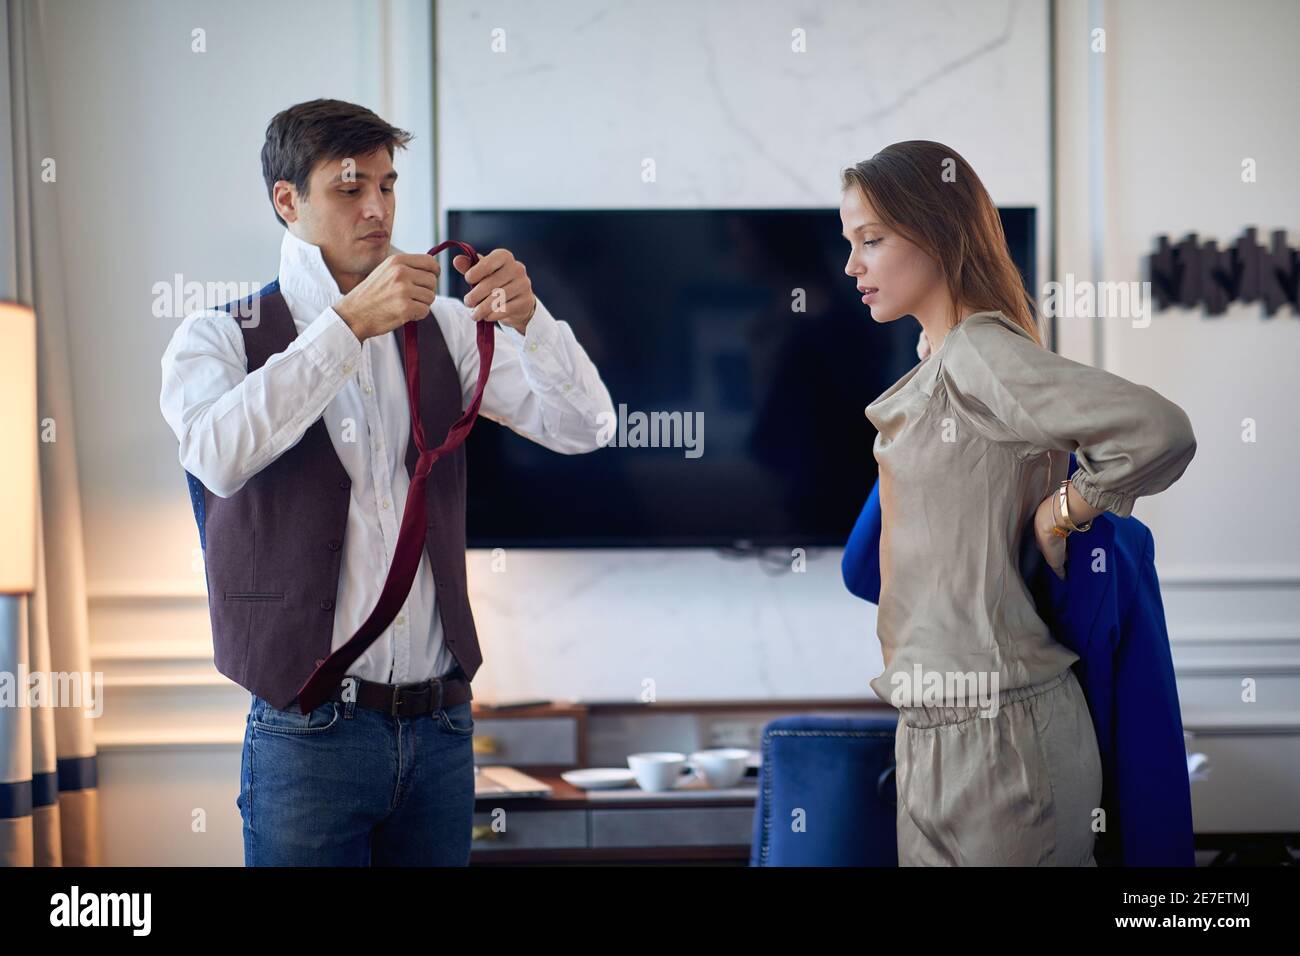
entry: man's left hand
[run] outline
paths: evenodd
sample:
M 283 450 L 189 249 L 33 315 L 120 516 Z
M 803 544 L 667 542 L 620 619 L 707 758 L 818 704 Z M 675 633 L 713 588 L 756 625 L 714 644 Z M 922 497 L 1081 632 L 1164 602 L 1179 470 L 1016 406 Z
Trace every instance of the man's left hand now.
M 472 286 L 464 301 L 475 321 L 498 321 L 523 334 L 529 321 L 535 312 L 537 302 L 523 263 L 517 260 L 508 249 L 493 249 L 470 268 L 468 256 L 461 254 L 453 257 L 452 264 Z

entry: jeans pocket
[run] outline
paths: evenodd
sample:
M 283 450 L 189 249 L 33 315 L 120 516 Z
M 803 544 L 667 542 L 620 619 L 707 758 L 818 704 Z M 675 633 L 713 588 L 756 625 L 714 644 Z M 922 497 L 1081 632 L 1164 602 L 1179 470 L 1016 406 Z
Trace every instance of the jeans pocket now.
M 253 728 L 259 732 L 295 737 L 326 733 L 336 727 L 340 719 L 339 703 L 329 699 L 307 714 L 277 709 L 261 698 L 256 698 L 251 717 Z
M 448 708 L 441 708 L 438 712 L 439 723 L 446 730 L 452 733 L 464 736 L 472 736 L 474 729 L 474 722 L 472 716 L 472 705 L 470 701 L 466 701 Z

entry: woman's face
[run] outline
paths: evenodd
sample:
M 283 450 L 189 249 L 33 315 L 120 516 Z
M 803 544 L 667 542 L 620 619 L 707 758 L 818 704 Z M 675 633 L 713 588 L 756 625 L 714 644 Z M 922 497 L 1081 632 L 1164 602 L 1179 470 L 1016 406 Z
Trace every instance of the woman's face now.
M 879 323 L 890 322 L 907 315 L 918 315 L 928 302 L 943 291 L 942 274 L 936 262 L 919 247 L 898 233 L 887 229 L 859 188 L 851 187 L 843 192 L 840 210 L 844 237 L 850 242 L 850 253 L 845 268 L 846 274 L 855 278 L 863 302 L 870 307 L 873 320 Z

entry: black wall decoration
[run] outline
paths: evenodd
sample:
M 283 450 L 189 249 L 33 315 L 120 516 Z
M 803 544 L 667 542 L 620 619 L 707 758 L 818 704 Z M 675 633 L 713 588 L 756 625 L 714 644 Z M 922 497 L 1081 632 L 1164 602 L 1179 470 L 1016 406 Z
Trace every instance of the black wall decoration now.
M 1255 227 L 1249 227 L 1229 248 L 1219 249 L 1215 239 L 1199 243 L 1194 232 L 1172 247 L 1166 235 L 1157 236 L 1157 251 L 1146 259 L 1156 308 L 1163 310 L 1173 305 L 1191 308 L 1203 306 L 1209 315 L 1222 315 L 1230 303 L 1260 301 L 1267 316 L 1287 304 L 1300 316 L 1300 252 L 1288 247 L 1286 230 L 1273 231 L 1271 249 L 1266 249 L 1257 242 Z

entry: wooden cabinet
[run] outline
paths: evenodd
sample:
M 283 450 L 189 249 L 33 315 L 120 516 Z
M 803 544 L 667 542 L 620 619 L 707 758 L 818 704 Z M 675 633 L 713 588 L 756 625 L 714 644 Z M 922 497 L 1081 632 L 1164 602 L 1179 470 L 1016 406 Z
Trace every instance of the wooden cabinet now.
M 715 865 L 748 865 L 757 793 L 757 759 L 740 785 L 725 791 L 710 791 L 698 784 L 660 793 L 641 792 L 635 785 L 614 794 L 589 793 L 569 785 L 559 776 L 565 770 L 590 766 L 625 766 L 626 754 L 649 750 L 668 750 L 686 754 L 719 746 L 742 746 L 760 753 L 762 728 L 771 720 L 792 714 L 894 713 L 888 705 L 874 699 L 845 701 L 810 700 L 653 703 L 560 703 L 499 710 L 475 704 L 475 759 L 480 766 L 510 766 L 551 786 L 551 795 L 540 798 L 482 794 L 476 801 L 471 864 L 697 863 Z

